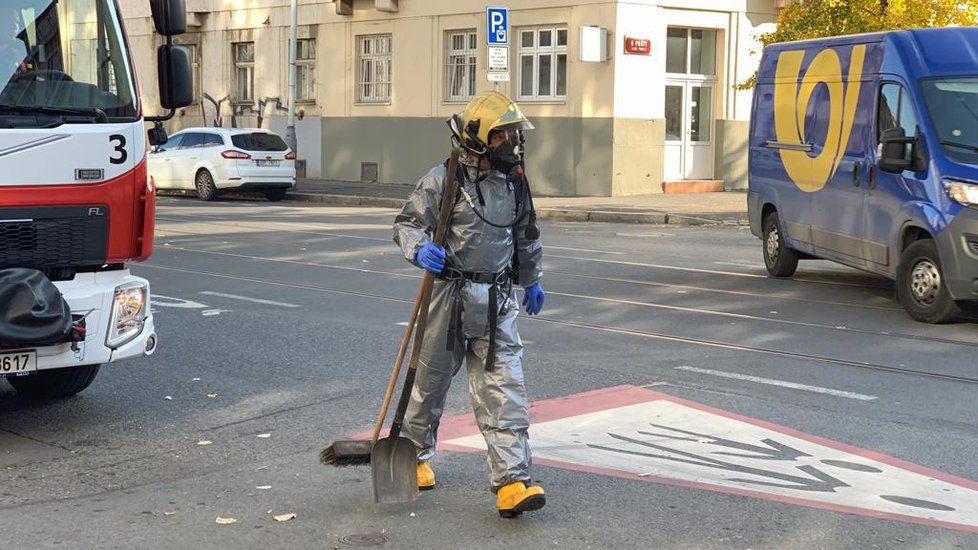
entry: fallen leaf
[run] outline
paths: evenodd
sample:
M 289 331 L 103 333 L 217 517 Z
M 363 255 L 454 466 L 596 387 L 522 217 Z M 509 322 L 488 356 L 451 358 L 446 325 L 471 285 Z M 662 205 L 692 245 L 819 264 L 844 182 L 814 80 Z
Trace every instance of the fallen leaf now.
M 274 516 L 274 519 L 279 522 L 284 522 L 289 521 L 295 518 L 297 514 L 293 513 L 286 513 L 288 514 L 283 514 Z
M 213 443 L 211 440 L 199 440 L 197 443 L 197 445 L 201 446 L 210 445 Z
M 259 438 L 270 438 L 271 433 L 264 433 L 260 434 L 257 434 L 256 437 Z
M 238 523 L 238 519 L 232 518 L 217 517 L 215 521 L 218 524 L 226 525 Z
M 256 486 L 256 489 L 259 490 L 266 490 L 271 489 L 272 486 L 270 485 L 264 485 L 260 486 Z
M 208 393 L 207 396 L 209 398 L 215 398 L 219 395 L 215 392 L 211 392 L 213 393 Z

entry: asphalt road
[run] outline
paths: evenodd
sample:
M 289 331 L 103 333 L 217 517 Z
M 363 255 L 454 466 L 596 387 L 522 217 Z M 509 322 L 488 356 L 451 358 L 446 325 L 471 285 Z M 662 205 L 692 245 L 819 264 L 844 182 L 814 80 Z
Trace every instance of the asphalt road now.
M 93 385 L 79 396 L 59 402 L 28 403 L 0 384 L 0 514 L 4 548 L 348 548 L 369 546 L 406 549 L 563 548 L 831 549 L 850 548 L 978 548 L 978 428 L 976 422 L 978 326 L 970 321 L 938 327 L 915 323 L 895 304 L 889 281 L 821 261 L 802 262 L 794 280 L 766 278 L 757 241 L 746 228 L 543 223 L 547 300 L 542 316 L 521 319 L 527 383 L 534 405 L 535 478 L 548 491 L 546 508 L 513 521 L 497 517 L 478 438 L 462 419 L 470 410 L 463 377 L 449 395 L 441 441 L 449 445 L 433 461 L 440 485 L 412 504 L 374 505 L 369 468 L 330 468 L 317 464 L 318 451 L 332 441 L 370 429 L 421 277 L 390 240 L 393 210 L 234 201 L 210 203 L 167 197 L 159 203 L 155 254 L 132 271 L 151 280 L 161 348 L 150 358 L 104 367 Z M 296 518 L 279 523 L 273 516 L 293 513 Z

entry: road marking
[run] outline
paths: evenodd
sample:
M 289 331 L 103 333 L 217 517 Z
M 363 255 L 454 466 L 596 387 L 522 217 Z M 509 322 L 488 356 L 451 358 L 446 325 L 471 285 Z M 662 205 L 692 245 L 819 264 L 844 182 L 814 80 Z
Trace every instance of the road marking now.
M 209 291 L 201 291 L 200 294 L 239 300 L 255 303 L 290 308 L 297 308 L 302 307 L 299 305 L 282 302 L 253 298 L 232 294 Z
M 194 301 L 171 297 L 153 293 L 151 297 L 151 303 L 156 306 L 183 309 L 203 309 L 208 307 L 207 305 Z
M 679 370 L 714 376 L 782 387 L 852 399 L 867 401 L 874 400 L 879 397 L 863 394 L 815 386 L 801 384 L 779 380 L 726 372 L 689 366 L 679 366 L 674 369 Z
M 624 255 L 624 252 L 603 250 L 598 250 L 578 248 L 556 246 L 552 245 L 548 245 L 546 249 L 551 250 L 557 249 L 560 250 L 566 250 L 578 252 L 597 253 L 613 255 Z
M 839 512 L 978 533 L 978 482 L 960 478 L 895 458 L 643 388 L 618 386 L 531 404 L 534 464 L 630 479 L 726 493 Z M 485 453 L 485 442 L 470 414 L 441 420 L 439 448 L 451 451 Z

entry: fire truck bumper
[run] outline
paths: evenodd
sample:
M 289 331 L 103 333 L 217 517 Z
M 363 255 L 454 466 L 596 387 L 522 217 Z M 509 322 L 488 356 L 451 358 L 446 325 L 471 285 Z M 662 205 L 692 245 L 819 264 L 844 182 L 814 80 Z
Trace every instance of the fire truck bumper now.
M 73 313 L 85 315 L 85 341 L 73 345 L 68 343 L 35 348 L 37 356 L 37 370 L 43 370 L 85 365 L 103 364 L 151 354 L 155 351 L 158 342 L 151 307 L 149 282 L 144 279 L 131 275 L 128 269 L 92 273 L 77 273 L 72 281 L 56 281 L 56 286 L 61 290 Z M 114 324 L 127 330 L 111 331 Z M 126 312 L 132 320 L 126 323 Z

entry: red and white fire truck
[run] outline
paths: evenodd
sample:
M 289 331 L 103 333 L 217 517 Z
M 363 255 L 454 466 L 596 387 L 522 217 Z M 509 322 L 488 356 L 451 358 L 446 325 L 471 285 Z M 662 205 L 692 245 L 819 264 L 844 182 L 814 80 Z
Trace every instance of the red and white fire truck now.
M 191 101 L 190 62 L 186 50 L 172 44 L 170 37 L 185 31 L 184 0 L 149 0 L 156 32 L 168 39 L 157 51 L 161 106 L 170 114 L 145 117 L 117 0 L 1 0 L 0 5 L 0 373 L 20 394 L 37 399 L 71 396 L 89 386 L 102 364 L 150 354 L 157 348 L 148 281 L 131 274 L 126 263 L 147 260 L 153 249 L 155 190 L 146 172 L 147 122 L 156 123 L 147 135 L 150 143 L 166 141 L 161 122 Z

